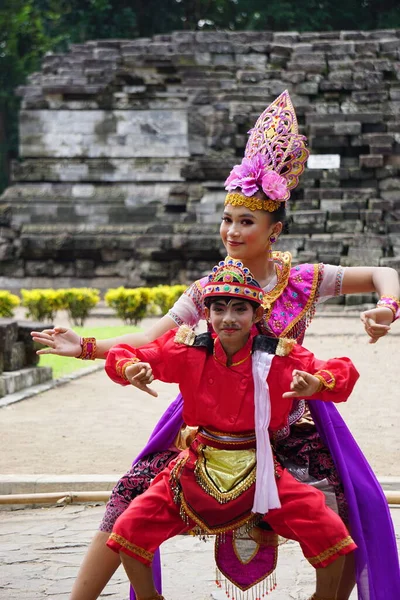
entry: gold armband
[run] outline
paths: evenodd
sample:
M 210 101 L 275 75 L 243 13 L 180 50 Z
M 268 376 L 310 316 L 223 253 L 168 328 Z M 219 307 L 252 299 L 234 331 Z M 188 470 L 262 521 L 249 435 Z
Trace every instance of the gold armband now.
M 324 391 L 325 389 L 329 390 L 333 390 L 336 384 L 336 380 L 334 376 L 330 371 L 322 369 L 314 373 L 314 377 L 316 377 L 320 382 L 318 390 L 315 392 L 318 393 Z
M 123 358 L 118 360 L 115 368 L 118 376 L 127 381 L 129 381 L 126 375 L 126 369 L 130 366 L 136 363 L 141 362 L 137 357 L 133 358 Z

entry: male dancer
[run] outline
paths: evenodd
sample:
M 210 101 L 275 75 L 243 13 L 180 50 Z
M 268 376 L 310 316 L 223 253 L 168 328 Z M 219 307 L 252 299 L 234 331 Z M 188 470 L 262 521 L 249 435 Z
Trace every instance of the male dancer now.
M 205 313 L 216 336 L 209 333 L 198 336 L 187 326 L 170 332 L 149 345 L 136 349 L 123 345 L 112 348 L 107 356 L 106 371 L 113 380 L 124 385 L 150 368 L 158 380 L 179 383 L 184 400 L 184 418 L 187 425 L 198 426 L 199 430 L 187 453 L 183 453 L 160 474 L 145 493 L 136 499 L 117 521 L 107 545 L 118 552 L 139 600 L 152 600 L 160 597 L 156 591 L 150 567 L 154 552 L 164 540 L 186 531 L 218 535 L 245 526 L 252 537 L 259 539 L 260 524 L 266 521 L 275 533 L 299 542 L 305 556 L 314 567 L 323 569 L 326 576 L 319 580 L 314 600 L 332 600 L 341 574 L 344 556 L 357 548 L 341 519 L 325 505 L 324 495 L 314 488 L 296 481 L 277 461 L 271 448 L 269 436 L 286 424 L 292 405 L 292 398 L 299 394 L 329 401 L 346 401 L 359 375 L 350 360 L 345 358 L 320 361 L 292 340 L 269 338 L 258 334 L 254 324 L 262 318 L 263 291 L 242 263 L 229 259 L 214 268 L 204 289 Z

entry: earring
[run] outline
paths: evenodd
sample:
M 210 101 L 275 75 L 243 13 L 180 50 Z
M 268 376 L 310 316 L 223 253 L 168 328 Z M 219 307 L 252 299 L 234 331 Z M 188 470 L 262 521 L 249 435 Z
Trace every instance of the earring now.
M 277 241 L 277 237 L 273 235 L 271 235 L 269 239 L 271 245 L 275 243 Z M 272 261 L 273 260 L 271 246 L 270 246 L 268 250 L 268 260 Z

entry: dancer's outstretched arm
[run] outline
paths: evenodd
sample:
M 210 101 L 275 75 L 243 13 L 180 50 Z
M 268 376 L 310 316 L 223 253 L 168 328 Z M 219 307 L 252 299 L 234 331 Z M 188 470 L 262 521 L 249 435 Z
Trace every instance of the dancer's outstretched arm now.
M 344 272 L 342 286 L 342 294 L 377 292 L 379 297 L 394 298 L 398 300 L 400 296 L 400 283 L 398 274 L 396 270 L 389 267 L 347 267 Z M 393 308 L 396 304 L 391 304 L 392 308 L 388 306 L 380 306 L 370 310 L 361 313 L 361 320 L 370 339 L 370 343 L 375 343 L 382 337 L 388 334 L 390 330 L 390 326 L 394 319 L 394 313 Z
M 32 340 L 48 347 L 38 351 L 37 354 L 53 354 L 70 357 L 79 357 L 82 351 L 81 338 L 76 332 L 71 329 L 59 327 L 52 329 L 48 329 L 41 332 L 31 332 Z M 95 358 L 104 359 L 106 354 L 111 347 L 120 344 L 127 344 L 133 347 L 140 347 L 153 341 L 168 331 L 176 327 L 176 324 L 170 316 L 164 315 L 144 332 L 131 333 L 116 337 L 102 340 L 96 340 L 96 353 Z

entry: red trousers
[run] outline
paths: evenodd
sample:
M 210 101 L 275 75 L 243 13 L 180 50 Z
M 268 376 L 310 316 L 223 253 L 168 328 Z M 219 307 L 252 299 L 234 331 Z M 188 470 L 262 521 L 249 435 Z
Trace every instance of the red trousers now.
M 356 546 L 340 517 L 325 504 L 324 494 L 311 486 L 298 482 L 285 470 L 279 470 L 280 476 L 277 480 L 277 486 L 282 508 L 270 510 L 264 519 L 279 536 L 298 541 L 307 560 L 316 568 L 327 566 L 341 555 L 347 554 L 354 550 Z M 155 550 L 165 541 L 170 538 L 193 529 L 196 524 L 188 518 L 185 524 L 180 515 L 180 507 L 174 502 L 169 483 L 170 470 L 168 467 L 157 476 L 147 491 L 134 499 L 126 510 L 117 520 L 107 543 L 108 547 L 117 552 L 121 551 L 147 565 L 151 564 Z

